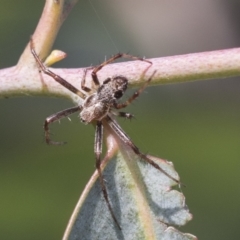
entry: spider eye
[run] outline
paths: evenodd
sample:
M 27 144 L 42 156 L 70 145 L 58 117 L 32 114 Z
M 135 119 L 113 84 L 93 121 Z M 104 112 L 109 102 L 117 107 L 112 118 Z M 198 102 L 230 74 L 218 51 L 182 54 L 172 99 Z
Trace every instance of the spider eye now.
M 123 94 L 122 90 L 119 90 L 114 93 L 114 97 L 117 99 L 121 98 Z
M 125 77 L 121 76 L 116 76 L 113 78 L 113 82 L 115 86 L 115 88 L 117 91 L 121 91 L 122 93 L 122 94 L 121 97 L 125 91 L 126 91 L 128 83 L 128 81 Z

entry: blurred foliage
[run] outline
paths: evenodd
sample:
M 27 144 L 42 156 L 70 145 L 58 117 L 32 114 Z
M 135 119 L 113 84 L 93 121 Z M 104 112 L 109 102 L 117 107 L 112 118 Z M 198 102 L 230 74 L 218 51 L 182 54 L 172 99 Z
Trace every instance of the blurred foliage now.
M 239 189 L 240 153 L 240 92 L 239 78 L 234 79 L 214 80 L 209 81 L 161 86 L 148 88 L 127 110 L 136 116 L 136 121 L 120 121 L 123 127 L 142 151 L 173 161 L 182 181 L 188 186 L 183 191 L 188 205 L 194 217 L 192 221 L 180 229 L 183 232 L 189 232 L 203 239 L 239 239 L 240 193 Z M 69 143 L 63 147 L 47 146 L 44 142 L 42 125 L 45 118 L 53 113 L 71 106 L 71 102 L 61 99 L 33 97 L 27 96 L 23 98 L 0 99 L 0 219 L 0 239 L 61 239 L 69 218 L 84 186 L 94 170 L 94 156 L 93 151 L 94 127 L 81 124 L 77 116 L 73 115 L 71 123 L 66 119 L 52 126 L 53 139 L 65 140 Z M 67 52 L 69 57 L 57 65 L 63 67 L 80 67 L 98 63 L 108 56 L 116 52 L 90 6 L 88 2 L 80 1 L 61 29 L 55 47 Z M 11 1 L 1 0 L 0 17 L 0 68 L 14 65 L 26 44 L 37 23 L 45 1 Z M 196 34 L 201 30 L 206 40 L 204 46 L 195 42 L 195 48 L 186 50 L 190 40 L 189 35 L 194 36 L 195 32 L 190 32 L 182 43 L 177 38 L 165 43 L 163 51 L 171 53 L 171 44 L 184 45 L 185 53 L 196 51 L 211 50 L 207 42 L 215 42 L 225 48 L 238 46 L 239 27 L 235 29 L 236 35 L 228 37 L 223 41 L 214 34 L 204 32 L 204 28 L 196 28 Z M 139 49 L 137 43 L 133 41 L 127 30 L 120 29 L 117 21 L 107 21 L 104 6 L 103 4 L 95 3 L 99 14 L 116 40 L 117 47 L 122 51 L 133 53 L 137 55 L 148 54 L 148 49 Z M 237 20 L 239 25 L 239 17 L 233 7 L 236 1 L 216 2 L 222 17 L 235 26 Z M 216 29 L 222 29 L 218 22 L 214 22 Z M 155 53 L 161 55 L 161 46 Z M 167 40 L 167 32 L 161 33 Z M 181 30 L 186 32 L 184 23 Z M 168 17 L 174 20 L 170 12 Z M 188 23 L 194 19 L 186 19 Z M 188 1 L 182 1 L 188 6 Z M 204 18 L 211 17 L 203 14 Z M 175 30 L 178 35 L 182 32 Z

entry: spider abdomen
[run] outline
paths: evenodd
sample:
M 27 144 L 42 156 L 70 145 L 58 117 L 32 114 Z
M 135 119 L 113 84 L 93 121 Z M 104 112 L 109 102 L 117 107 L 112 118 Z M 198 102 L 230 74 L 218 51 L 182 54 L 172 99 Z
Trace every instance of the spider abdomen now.
M 96 93 L 87 98 L 84 102 L 82 106 L 83 108 L 80 114 L 80 118 L 82 122 L 87 123 L 85 124 L 92 122 L 92 121 L 101 120 L 106 116 L 110 109 L 110 105 L 106 103 L 103 101 L 99 101 L 98 96 Z

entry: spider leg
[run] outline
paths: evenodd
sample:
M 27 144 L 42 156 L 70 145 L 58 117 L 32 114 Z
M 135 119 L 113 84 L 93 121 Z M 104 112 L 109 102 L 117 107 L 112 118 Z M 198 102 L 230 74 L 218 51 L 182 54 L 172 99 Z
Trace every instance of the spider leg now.
M 111 116 L 107 116 L 106 119 L 109 125 L 115 133 L 119 136 L 121 140 L 131 148 L 135 154 L 136 154 L 154 167 L 160 171 L 168 177 L 177 183 L 180 184 L 179 180 L 176 179 L 169 174 L 145 154 L 141 153 L 137 146 L 135 145 L 129 137 L 123 130 L 116 121 L 111 118 L 109 117 Z
M 105 183 L 104 182 L 103 175 L 101 169 L 101 159 L 103 136 L 103 126 L 101 122 L 99 121 L 97 121 L 96 127 L 95 138 L 94 149 L 96 160 L 96 168 L 98 172 L 99 176 L 100 183 L 102 190 L 104 198 L 107 204 L 107 206 L 114 221 L 120 230 L 121 230 L 121 228 L 115 216 L 111 205 L 109 199 Z
M 123 53 L 118 53 L 107 60 L 103 62 L 103 63 L 96 67 L 94 69 L 91 74 L 92 76 L 92 78 L 96 86 L 99 86 L 100 85 L 99 80 L 97 74 L 98 70 L 99 71 L 105 66 L 111 63 L 120 58 L 128 58 L 136 60 L 138 60 L 146 62 L 150 64 L 152 64 L 152 62 L 147 60 L 143 58 L 135 57 L 135 56 Z
M 121 117 L 128 119 L 132 120 L 130 119 L 134 118 L 134 115 L 130 114 L 132 113 L 123 112 L 119 112 L 111 111 L 112 114 L 116 116 Z
M 134 92 L 134 94 L 123 103 L 117 103 L 113 106 L 117 109 L 125 108 L 126 107 L 134 101 L 144 90 L 150 82 L 152 79 L 152 78 L 156 72 L 155 70 L 152 75 L 149 78 L 143 85 L 143 86 L 138 89 L 138 90 Z M 148 68 L 143 72 L 143 76 L 145 73 L 147 69 L 148 71 Z
M 95 81 L 94 84 L 91 85 L 91 88 L 86 87 L 85 85 L 86 81 L 86 77 L 87 71 L 92 69 L 95 67 L 89 67 L 84 70 L 84 74 L 81 82 L 81 89 L 90 94 L 91 94 L 96 91 L 97 87 L 96 88 Z M 97 86 L 99 86 L 98 84 Z
M 33 56 L 38 64 L 40 70 L 51 77 L 60 84 L 72 92 L 84 99 L 86 98 L 86 95 L 76 88 L 71 84 L 61 77 L 48 69 L 42 62 L 36 52 L 34 48 L 33 40 L 31 37 L 30 42 L 30 48 L 33 55 Z
M 67 109 L 64 110 L 50 116 L 46 118 L 44 123 L 45 139 L 47 144 L 60 145 L 64 144 L 66 142 L 57 142 L 50 140 L 49 124 L 50 124 L 65 117 L 78 111 L 81 111 L 82 107 L 80 106 L 76 106 L 78 107 L 74 107 Z

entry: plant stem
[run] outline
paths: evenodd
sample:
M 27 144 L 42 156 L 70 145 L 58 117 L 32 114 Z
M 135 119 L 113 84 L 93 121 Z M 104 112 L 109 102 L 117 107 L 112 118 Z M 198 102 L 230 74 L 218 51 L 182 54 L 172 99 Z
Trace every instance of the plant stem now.
M 101 82 L 108 77 L 115 75 L 123 75 L 129 79 L 129 84 L 132 86 L 136 86 L 142 83 L 151 75 L 153 71 L 157 70 L 150 84 L 151 85 L 156 85 L 172 83 L 190 82 L 190 81 L 211 79 L 216 78 L 223 78 L 236 76 L 240 76 L 240 48 L 235 48 L 233 49 L 223 50 L 175 56 L 160 58 L 150 59 L 153 63 L 147 72 L 143 79 L 141 79 L 141 74 L 148 65 L 147 63 L 139 61 L 132 61 L 107 65 L 98 74 L 99 78 Z M 24 96 L 29 95 L 48 95 L 69 98 L 76 102 L 79 98 L 47 76 L 41 73 L 39 73 L 37 67 L 21 66 L 18 65 L 10 68 L 0 70 L 0 97 Z M 79 89 L 84 72 L 84 68 L 77 69 L 50 69 L 71 83 Z M 86 78 L 86 82 L 88 86 L 91 86 L 91 76 L 89 71 Z

